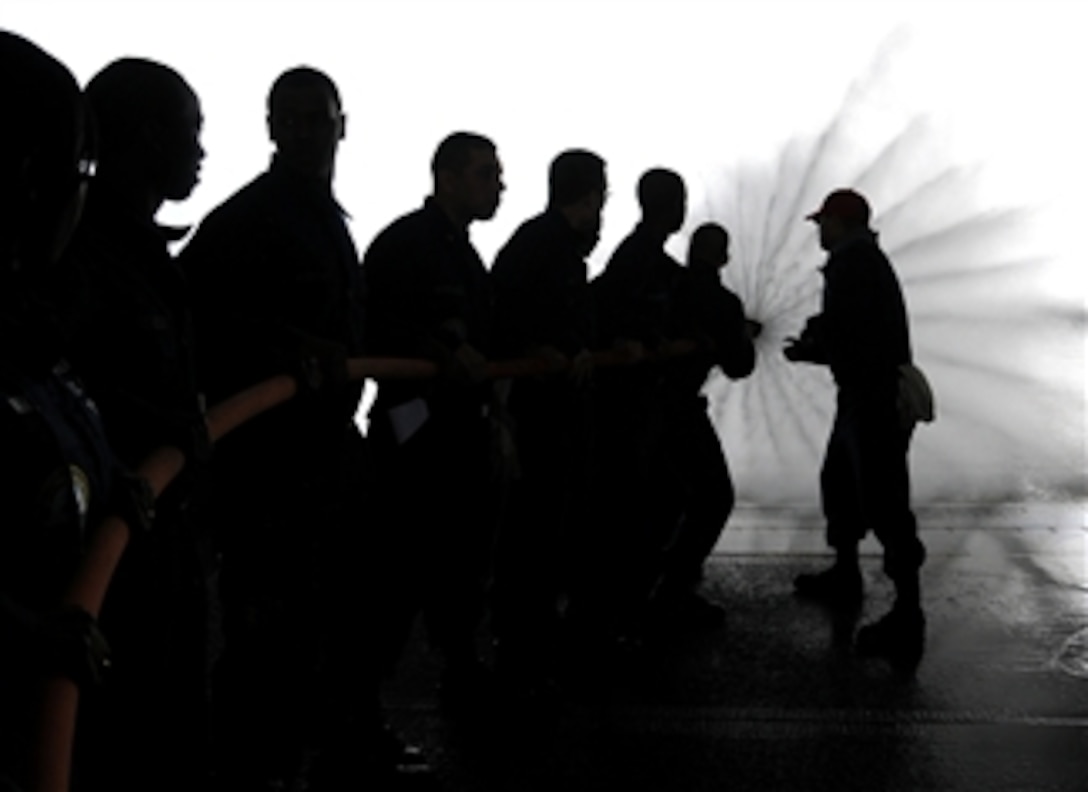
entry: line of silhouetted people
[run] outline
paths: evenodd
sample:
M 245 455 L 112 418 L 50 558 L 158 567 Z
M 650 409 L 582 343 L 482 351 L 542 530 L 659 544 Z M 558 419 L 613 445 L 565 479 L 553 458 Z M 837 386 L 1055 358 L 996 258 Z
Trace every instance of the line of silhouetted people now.
M 174 257 L 167 246 L 189 233 L 156 223 L 160 206 L 191 195 L 203 157 L 199 96 L 177 71 L 155 61 L 126 57 L 108 64 L 81 89 L 64 66 L 19 36 L 1 33 L 0 88 L 9 120 L 1 127 L 0 419 L 3 423 L 0 585 L 5 642 L 0 773 L 15 790 L 33 784 L 32 717 L 41 673 L 69 675 L 82 685 L 73 778 L 81 789 L 238 790 L 377 788 L 428 776 L 427 758 L 389 728 L 380 699 L 420 618 L 441 665 L 440 700 L 449 717 L 554 716 L 563 700 L 594 694 L 624 656 L 679 632 L 717 628 L 727 611 L 700 593 L 704 567 L 734 507 L 731 475 L 701 389 L 713 368 L 736 380 L 753 374 L 759 325 L 720 278 L 731 252 L 725 227 L 707 222 L 692 233 L 683 265 L 664 249 L 687 218 L 685 181 L 672 170 L 651 167 L 636 184 L 641 218 L 591 282 L 585 260 L 597 244 L 609 188 L 605 158 L 587 149 L 562 150 L 549 164 L 547 204 L 518 228 L 487 267 L 471 241 L 471 225 L 494 217 L 505 186 L 496 143 L 481 134 L 454 131 L 432 152 L 432 189 L 420 205 L 389 223 L 359 254 L 332 188 L 346 117 L 334 80 L 309 66 L 289 69 L 276 79 L 267 96 L 267 129 L 275 150 L 267 168 L 206 216 Z M 834 567 L 796 580 L 797 593 L 849 608 L 863 595 L 856 545 L 871 527 L 881 540 L 898 599 L 891 613 L 858 634 L 859 650 L 916 662 L 925 632 L 917 574 L 925 555 L 910 510 L 906 455 L 918 401 L 905 404 L 901 370 L 911 359 L 906 313 L 896 277 L 869 227 L 869 205 L 859 193 L 840 189 L 812 215 L 826 251 L 824 309 L 785 350 L 788 359 L 828 364 L 838 386 L 838 408 L 821 480 Z M 62 602 L 93 530 L 110 512 L 123 515 L 134 531 L 98 618 Z M 213 444 L 207 431 L 206 407 L 284 372 L 296 378 L 299 394 Z M 347 360 L 361 357 L 432 360 L 436 375 L 381 378 L 364 438 L 355 420 L 365 382 L 349 378 Z M 153 504 L 135 468 L 161 445 L 180 449 L 188 461 L 182 474 Z M 489 362 L 530 360 L 530 374 L 494 377 Z

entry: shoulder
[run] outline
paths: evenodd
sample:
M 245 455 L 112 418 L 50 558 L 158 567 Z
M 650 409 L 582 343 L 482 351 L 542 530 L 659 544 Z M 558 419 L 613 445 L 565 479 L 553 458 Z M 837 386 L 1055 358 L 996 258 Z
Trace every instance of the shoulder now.
M 722 303 L 739 309 L 743 309 L 743 302 L 737 294 L 726 286 L 723 285 L 717 290 L 718 298 Z
M 515 262 L 524 260 L 525 255 L 539 252 L 541 247 L 549 245 L 551 235 L 548 229 L 548 223 L 543 215 L 537 215 L 522 222 L 496 254 L 494 268 L 501 269 Z
M 244 250 L 248 257 L 268 236 L 268 231 L 277 227 L 276 212 L 276 200 L 266 174 L 261 174 L 213 209 L 204 217 L 177 256 L 178 263 L 184 270 L 191 271 L 207 259 L 217 259 L 227 256 L 236 257 Z
M 378 249 L 404 239 L 411 238 L 414 231 L 420 227 L 420 212 L 416 210 L 400 216 L 389 223 L 377 232 L 369 244 L 367 250 Z
M 416 209 L 395 219 L 378 232 L 364 250 L 361 261 L 364 272 L 371 276 L 378 271 L 413 260 L 432 242 L 435 232 L 432 227 L 433 224 L 422 209 Z
M 554 218 L 546 213 L 542 213 L 529 218 L 522 222 L 517 228 L 510 239 L 531 240 L 543 239 L 554 235 L 555 225 Z
M 269 213 L 277 202 L 277 192 L 274 184 L 267 173 L 262 173 L 237 191 L 209 212 L 199 225 L 196 234 L 206 233 L 210 230 L 245 222 L 258 220 Z
M 685 273 L 689 272 L 688 268 L 683 265 L 663 249 L 656 259 L 656 264 L 669 274 L 672 278 L 677 279 L 684 277 Z
M 608 258 L 605 265 L 596 281 L 606 284 L 617 277 L 622 277 L 625 272 L 633 269 L 637 269 L 639 264 L 644 261 L 645 257 L 638 240 L 635 235 L 631 234 L 626 237 L 617 245 Z
M 608 259 L 609 267 L 613 262 L 620 261 L 625 261 L 641 253 L 643 246 L 639 237 L 636 233 L 631 233 L 620 241 Z

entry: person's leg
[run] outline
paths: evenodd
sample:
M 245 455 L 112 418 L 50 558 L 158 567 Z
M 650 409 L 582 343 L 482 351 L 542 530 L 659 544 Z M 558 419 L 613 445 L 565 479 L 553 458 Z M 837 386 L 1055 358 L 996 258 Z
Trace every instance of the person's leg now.
M 492 602 L 492 627 L 496 643 L 496 658 L 502 677 L 518 686 L 542 684 L 552 673 L 553 654 L 558 636 L 561 544 L 570 498 L 570 481 L 575 463 L 571 453 L 571 428 L 562 391 L 535 388 L 514 392 L 511 407 L 515 422 L 520 478 L 512 482 L 497 541 Z
M 865 524 L 862 512 L 857 471 L 861 463 L 857 441 L 856 419 L 849 403 L 845 403 L 840 394 L 838 407 L 820 475 L 821 500 L 826 522 L 826 536 L 828 545 L 834 549 L 836 557 L 833 566 L 820 573 L 805 573 L 795 578 L 795 590 L 799 596 L 815 599 L 838 605 L 853 606 L 859 603 L 863 596 L 863 586 L 858 557 L 858 546 L 865 534 Z
M 685 486 L 684 516 L 667 555 L 664 582 L 678 588 L 691 589 L 701 581 L 704 563 L 717 543 L 735 504 L 735 493 L 730 473 L 719 438 L 701 400 L 685 407 L 685 413 L 669 439 L 677 470 Z
M 364 539 L 361 561 L 370 574 L 366 585 L 372 600 L 365 606 L 373 621 L 376 672 L 382 678 L 391 677 L 395 671 L 422 606 L 424 582 L 419 559 L 429 553 L 424 541 L 430 495 L 417 444 L 426 442 L 423 431 L 403 444 L 398 443 L 387 420 L 380 416 L 372 421 L 367 441 L 371 453 L 370 466 L 373 478 L 359 530 Z
M 643 451 L 646 434 L 646 386 L 640 382 L 628 389 L 628 381 L 612 372 L 602 372 L 593 395 L 591 447 L 587 454 L 586 487 L 575 498 L 575 506 L 565 540 L 567 601 L 562 620 L 561 674 L 564 686 L 575 695 L 598 696 L 607 686 L 607 681 L 632 631 L 635 616 L 645 604 L 641 584 L 645 577 L 648 543 L 645 533 L 646 462 L 649 455 Z
M 224 648 L 216 669 L 213 692 L 222 733 L 220 775 L 226 787 L 244 789 L 263 789 L 288 781 L 299 771 L 306 740 L 305 728 L 311 725 L 318 635 L 311 633 L 314 620 L 307 603 L 313 599 L 300 585 L 288 582 L 306 553 L 304 548 L 281 548 L 244 557 L 229 552 L 225 555 L 222 582 L 224 617 Z
M 416 523 L 404 491 L 410 477 L 393 436 L 377 430 L 364 442 L 355 432 L 347 435 L 340 490 L 329 495 L 338 501 L 335 526 L 323 548 L 321 570 L 325 649 L 321 677 L 320 745 L 307 776 L 313 792 L 356 784 L 383 784 L 402 774 L 421 775 L 431 771 L 422 749 L 404 742 L 388 724 L 380 696 L 383 682 L 394 674 L 419 609 L 419 585 L 412 577 L 412 543 L 405 540 L 405 527 Z
M 704 563 L 716 545 L 734 505 L 735 497 L 731 477 L 718 436 L 706 413 L 705 402 L 699 399 L 680 406 L 668 431 L 668 454 L 680 483 L 682 515 L 671 542 L 665 549 L 662 572 L 655 593 L 654 610 L 661 627 L 668 629 L 680 626 L 712 626 L 720 624 L 724 617 L 724 609 L 699 596 L 696 590 L 703 578 Z
M 475 414 L 435 416 L 431 425 L 422 431 L 419 439 L 428 444 L 421 448 L 420 484 L 424 487 L 416 496 L 423 514 L 418 539 L 417 561 L 423 590 L 423 615 L 430 643 L 443 658 L 443 694 L 449 704 L 472 698 L 487 683 L 477 647 L 477 634 L 486 612 L 486 600 L 493 564 L 497 493 L 489 477 L 490 449 L 487 422 Z
M 884 549 L 884 570 L 895 586 L 896 595 L 893 607 L 883 618 L 859 631 L 857 642 L 859 651 L 866 654 L 887 656 L 893 659 L 915 662 L 920 658 L 924 643 L 925 621 L 921 603 L 919 572 L 925 558 L 925 548 L 918 536 L 916 520 L 910 506 L 908 459 L 909 435 L 902 431 L 893 410 L 885 408 L 874 408 L 866 423 L 862 446 L 864 463 L 862 478 L 863 509 Z
M 910 504 L 909 454 L 910 432 L 906 432 L 886 420 L 883 431 L 884 439 L 879 450 L 879 464 L 874 467 L 879 479 L 866 488 L 874 493 L 872 501 L 867 495 L 864 508 L 875 513 L 874 530 L 884 549 L 884 570 L 896 586 L 897 603 L 907 607 L 920 607 L 919 571 L 925 560 L 926 550 L 918 535 L 917 522 Z

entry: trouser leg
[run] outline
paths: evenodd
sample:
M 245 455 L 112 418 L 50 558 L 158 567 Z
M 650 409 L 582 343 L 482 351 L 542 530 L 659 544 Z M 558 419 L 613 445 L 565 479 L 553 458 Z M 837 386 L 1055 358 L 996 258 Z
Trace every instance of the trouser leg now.
M 426 424 L 404 443 L 398 443 L 384 421 L 371 425 L 374 444 L 375 500 L 381 527 L 382 569 L 378 571 L 391 595 L 387 601 L 385 627 L 388 636 L 387 667 L 391 669 L 407 641 L 415 617 L 422 612 L 431 644 L 450 661 L 466 661 L 475 657 L 475 636 L 485 611 L 485 595 L 490 578 L 496 516 L 495 495 L 489 480 L 489 440 L 487 423 L 476 413 L 468 412 L 463 415 L 432 415 Z
M 826 521 L 826 541 L 845 560 L 856 559 L 858 545 L 864 537 L 867 529 L 861 506 L 861 494 L 859 490 L 858 470 L 861 463 L 860 448 L 856 442 L 856 432 L 851 429 L 850 418 L 841 406 L 836 413 L 820 476 L 821 502 Z
M 907 455 L 910 435 L 901 428 L 892 399 L 840 394 L 840 402 L 824 472 L 825 511 L 828 515 L 829 543 L 838 549 L 851 544 L 855 547 L 868 528 L 872 529 L 884 548 L 884 569 L 906 598 L 917 600 L 917 573 L 925 558 L 925 550 L 917 534 L 916 520 L 910 506 L 910 487 Z
M 668 452 L 682 486 L 682 516 L 671 544 L 666 553 L 663 582 L 679 588 L 689 588 L 701 581 L 703 565 L 717 543 L 734 506 L 735 494 L 728 466 L 717 434 L 705 411 L 705 404 L 699 400 L 685 406 L 682 414 L 678 415 L 668 435 Z
M 863 509 L 884 551 L 883 569 L 896 585 L 898 599 L 909 606 L 919 601 L 918 572 L 925 559 L 925 549 L 918 535 L 916 519 L 910 505 L 910 487 L 908 461 L 909 435 L 904 433 L 893 415 L 882 415 L 879 421 L 875 421 L 866 438 L 863 455 L 865 463 L 860 472 Z

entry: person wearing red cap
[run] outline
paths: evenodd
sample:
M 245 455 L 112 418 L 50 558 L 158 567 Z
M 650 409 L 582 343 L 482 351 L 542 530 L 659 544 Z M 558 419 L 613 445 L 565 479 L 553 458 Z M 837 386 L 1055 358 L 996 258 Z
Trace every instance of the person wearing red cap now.
M 820 246 L 829 254 L 822 271 L 824 278 L 822 313 L 809 319 L 799 339 L 789 339 L 784 351 L 788 359 L 829 365 L 837 386 L 837 410 L 821 473 L 821 493 L 829 544 L 836 552 L 836 563 L 825 572 L 799 575 L 794 584 L 798 595 L 840 606 L 858 606 L 863 596 L 863 582 L 858 560 L 858 544 L 871 528 L 884 548 L 884 570 L 895 584 L 896 600 L 889 614 L 858 631 L 855 644 L 859 652 L 914 664 L 921 658 L 926 623 L 920 602 L 919 570 L 926 556 L 911 508 L 907 456 L 911 431 L 902 421 L 897 407 L 900 367 L 912 361 L 907 311 L 898 279 L 870 224 L 871 209 L 866 199 L 854 190 L 831 191 L 819 209 L 806 217 L 818 225 Z

